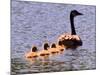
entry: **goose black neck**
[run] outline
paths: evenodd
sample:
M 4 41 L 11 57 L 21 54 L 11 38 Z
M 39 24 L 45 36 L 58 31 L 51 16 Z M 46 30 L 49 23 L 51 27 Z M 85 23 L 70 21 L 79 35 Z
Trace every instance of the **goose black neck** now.
M 70 15 L 70 19 L 71 27 L 71 33 L 72 35 L 76 35 L 76 33 L 74 25 L 74 16 Z

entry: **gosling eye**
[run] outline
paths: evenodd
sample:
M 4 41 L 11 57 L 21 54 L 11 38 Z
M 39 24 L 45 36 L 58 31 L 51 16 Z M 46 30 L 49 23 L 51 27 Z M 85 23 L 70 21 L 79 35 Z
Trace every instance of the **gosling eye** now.
M 51 54 L 46 54 L 49 55 Z
M 64 49 L 59 50 L 62 51 L 64 51 Z
M 40 56 L 45 56 L 45 54 L 40 54 Z
M 52 52 L 52 54 L 55 54 L 57 52 Z
M 34 58 L 39 56 L 33 56 L 33 58 Z

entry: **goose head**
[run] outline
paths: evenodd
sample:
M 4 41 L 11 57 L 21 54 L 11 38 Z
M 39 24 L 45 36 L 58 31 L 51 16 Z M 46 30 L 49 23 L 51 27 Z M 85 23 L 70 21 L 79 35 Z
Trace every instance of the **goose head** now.
M 79 15 L 84 15 L 76 10 L 72 10 L 70 14 L 70 16 L 75 17 Z

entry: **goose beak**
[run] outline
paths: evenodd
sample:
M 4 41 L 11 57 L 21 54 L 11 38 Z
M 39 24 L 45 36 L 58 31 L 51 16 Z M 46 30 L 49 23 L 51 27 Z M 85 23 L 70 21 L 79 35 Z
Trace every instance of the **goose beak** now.
M 78 15 L 84 15 L 82 13 L 78 13 Z

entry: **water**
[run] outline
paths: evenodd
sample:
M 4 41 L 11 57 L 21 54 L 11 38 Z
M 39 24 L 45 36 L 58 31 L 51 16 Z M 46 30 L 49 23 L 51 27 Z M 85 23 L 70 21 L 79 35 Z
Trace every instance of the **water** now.
M 96 58 L 95 39 L 95 6 L 81 5 L 64 4 L 48 3 L 30 2 L 20 1 L 16 0 L 12 0 L 11 5 L 12 3 L 11 14 L 11 37 L 11 59 L 12 61 L 11 66 L 12 70 L 12 74 L 34 73 L 47 72 L 66 71 L 78 70 L 95 69 L 96 67 Z M 32 46 L 35 45 L 39 48 L 39 50 L 43 49 L 43 43 L 48 40 L 49 43 L 52 43 L 57 41 L 57 37 L 63 33 L 66 32 L 70 32 L 70 22 L 69 17 L 71 9 L 72 10 L 74 9 L 84 14 L 84 15 L 76 17 L 75 20 L 75 26 L 77 34 L 80 36 L 83 42 L 83 45 L 75 50 L 67 50 L 61 55 L 51 58 L 50 57 L 50 61 L 52 61 L 52 63 L 48 62 L 47 64 L 43 65 L 41 61 L 37 61 L 37 64 L 32 64 L 32 65 L 24 59 L 24 54 L 28 51 L 29 51 Z

